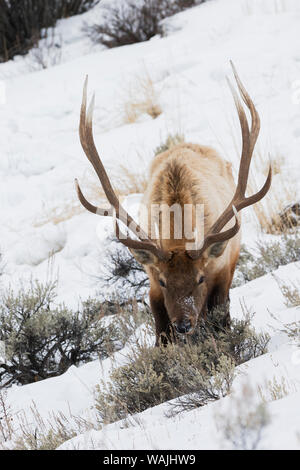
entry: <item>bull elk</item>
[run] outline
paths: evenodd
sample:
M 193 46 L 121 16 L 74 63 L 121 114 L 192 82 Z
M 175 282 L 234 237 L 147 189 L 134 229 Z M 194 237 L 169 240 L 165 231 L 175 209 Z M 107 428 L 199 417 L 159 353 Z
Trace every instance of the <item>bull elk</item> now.
M 262 189 L 252 196 L 245 196 L 251 160 L 260 129 L 260 119 L 254 104 L 242 83 L 232 63 L 231 63 L 239 95 L 229 80 L 240 123 L 242 136 L 242 147 L 237 186 L 234 182 L 231 164 L 220 157 L 213 148 L 200 145 L 184 143 L 176 146 L 156 156 L 151 164 L 149 181 L 143 199 L 143 205 L 147 210 L 140 214 L 140 225 L 137 224 L 121 205 L 109 179 L 94 143 L 92 125 L 94 102 L 93 97 L 87 113 L 87 78 L 84 86 L 79 131 L 81 144 L 88 159 L 93 166 L 111 206 L 110 210 L 98 208 L 87 201 L 75 179 L 78 197 L 83 206 L 90 212 L 105 216 L 115 215 L 116 234 L 121 243 L 129 249 L 138 262 L 142 264 L 150 280 L 150 304 L 155 320 L 157 344 L 170 342 L 176 337 L 175 332 L 181 334 L 192 334 L 199 317 L 206 318 L 207 311 L 220 304 L 229 303 L 229 291 L 239 254 L 240 246 L 240 216 L 238 212 L 262 199 L 270 188 L 272 175 L 271 166 Z M 156 220 L 156 235 L 151 237 L 145 227 L 149 227 L 152 205 L 171 207 L 174 203 L 180 206 L 183 215 L 185 205 L 203 204 L 204 216 L 201 228 L 192 210 L 191 221 L 195 242 L 193 250 L 186 236 L 175 237 L 176 219 L 175 214 L 172 219 L 171 236 L 162 237 L 162 226 L 165 218 L 171 215 L 166 211 L 160 211 Z M 121 232 L 119 222 L 123 223 L 136 237 L 130 237 Z M 239 94 L 250 112 L 251 118 L 250 127 Z M 229 307 L 224 317 L 224 324 L 230 324 Z M 197 235 L 202 231 L 203 243 L 197 246 Z

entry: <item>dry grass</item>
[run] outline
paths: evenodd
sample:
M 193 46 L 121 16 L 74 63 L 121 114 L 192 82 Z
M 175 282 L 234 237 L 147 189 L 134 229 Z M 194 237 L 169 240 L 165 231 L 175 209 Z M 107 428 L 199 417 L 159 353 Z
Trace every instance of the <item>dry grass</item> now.
M 173 134 L 169 133 L 165 141 L 160 144 L 155 150 L 154 152 L 155 156 L 159 154 L 168 150 L 177 145 L 185 142 L 185 137 L 183 133 L 175 133 Z
M 276 237 L 276 239 L 267 241 L 263 239 L 257 241 L 256 244 L 255 249 L 250 252 L 243 244 L 232 284 L 232 288 L 245 284 L 245 283 L 269 273 L 271 273 L 276 270 L 281 266 L 298 261 L 300 257 L 300 231 L 297 230 L 293 233 L 285 233 L 280 237 Z
M 141 156 L 138 155 L 140 162 L 137 166 L 145 169 L 139 173 L 135 172 L 132 168 L 124 165 L 120 165 L 117 171 L 112 172 L 111 179 L 114 189 L 121 202 L 127 196 L 131 194 L 144 193 L 148 180 L 148 173 L 146 170 L 146 165 Z M 71 219 L 71 218 L 84 212 L 85 210 L 77 198 L 75 191 L 73 189 L 73 199 L 63 204 L 43 209 L 43 214 L 36 218 L 33 223 L 33 227 L 40 227 L 48 223 L 52 223 L 56 225 Z M 99 206 L 108 204 L 105 194 L 99 182 L 93 175 L 82 180 L 81 187 L 87 199 Z
M 272 167 L 272 182 L 270 190 L 262 200 L 252 206 L 249 213 L 254 218 L 262 232 L 270 234 L 280 234 L 288 232 L 295 227 L 292 214 L 281 217 L 280 214 L 290 205 L 297 201 L 297 194 L 294 187 L 290 185 L 284 173 L 284 156 L 280 154 L 269 155 L 266 149 L 262 149 L 258 145 L 253 156 L 250 169 L 247 194 L 250 195 L 260 190 L 267 176 L 270 163 Z M 235 150 L 235 156 L 234 169 L 237 173 L 241 155 L 240 151 L 239 128 L 228 118 L 228 125 L 230 134 L 231 134 Z
M 215 416 L 215 420 L 216 426 L 222 436 L 221 440 L 222 448 L 226 442 L 226 449 L 229 448 L 233 450 L 255 450 L 260 448 L 265 432 L 266 428 L 271 421 L 271 417 L 269 413 L 265 402 L 261 400 L 261 403 L 257 402 L 256 395 L 256 390 L 248 383 L 245 380 L 241 390 L 231 395 L 231 401 L 221 409 L 216 409 Z
M 148 181 L 148 172 L 146 171 L 139 173 L 134 172 L 134 170 L 124 165 L 120 165 L 118 170 L 115 174 L 113 178 L 114 184 L 115 187 L 119 188 L 117 191 L 120 197 L 125 197 L 131 194 L 141 193 L 145 192 Z M 145 168 L 147 167 L 143 166 Z
M 274 275 L 274 277 L 284 297 L 285 301 L 285 305 L 287 308 L 298 307 L 300 306 L 300 282 L 296 282 L 290 281 L 288 283 L 282 280 Z
M 122 116 L 122 124 L 131 124 L 137 122 L 142 115 L 147 114 L 153 119 L 157 118 L 162 113 L 162 109 L 159 100 L 159 94 L 152 78 L 146 69 L 142 74 L 135 77 L 134 80 L 125 86 L 119 101 L 118 107 Z
M 271 159 L 273 175 L 273 179 L 271 187 L 265 198 L 253 206 L 253 210 L 260 227 L 264 233 L 273 234 L 282 234 L 294 228 L 294 224 L 292 218 L 292 214 L 288 215 L 283 219 L 280 215 L 285 209 L 289 205 L 293 203 L 297 200 L 297 195 L 295 189 L 287 181 L 283 174 L 282 168 L 284 159 L 281 155 L 278 155 Z M 267 176 L 270 160 L 261 152 L 257 152 L 253 160 L 253 166 L 249 181 L 249 194 L 257 191 L 261 188 L 261 183 L 257 183 L 256 179 L 254 175 L 264 175 L 260 180 Z
M 290 384 L 288 384 L 285 377 L 283 375 L 281 378 L 279 383 L 279 380 L 274 375 L 272 380 L 268 380 L 267 384 L 267 397 L 265 394 L 262 386 L 258 386 L 259 393 L 263 403 L 268 403 L 268 401 L 276 401 L 281 399 L 288 395 L 290 392 Z
M 261 189 L 267 176 L 270 164 L 272 167 L 272 182 L 271 187 L 266 196 L 259 202 L 253 205 L 245 214 L 256 221 L 262 232 L 270 234 L 281 234 L 293 231 L 298 224 L 292 214 L 285 214 L 284 217 L 280 216 L 287 207 L 297 202 L 297 194 L 294 186 L 290 184 L 284 165 L 285 160 L 284 155 L 274 152 L 271 155 L 267 148 L 259 141 L 256 145 L 253 157 L 251 162 L 249 179 L 247 188 L 247 195 L 251 195 Z M 240 128 L 237 117 L 232 115 L 227 115 L 227 121 L 228 131 L 232 139 L 235 152 L 233 166 L 236 181 L 241 155 L 241 143 Z
M 59 206 L 55 206 L 44 211 L 43 215 L 37 217 L 33 223 L 33 226 L 37 228 L 52 222 L 55 225 L 70 219 L 74 216 L 78 215 L 79 213 L 83 212 L 83 208 L 74 200 L 64 205 Z
M 91 422 L 78 416 L 73 415 L 69 409 L 68 415 L 61 412 L 49 414 L 47 418 L 43 417 L 38 410 L 35 403 L 33 402 L 28 412 L 20 411 L 13 414 L 6 400 L 7 395 L 5 391 L 0 392 L 0 450 L 54 450 L 69 439 L 89 430 L 98 428 L 96 422 Z

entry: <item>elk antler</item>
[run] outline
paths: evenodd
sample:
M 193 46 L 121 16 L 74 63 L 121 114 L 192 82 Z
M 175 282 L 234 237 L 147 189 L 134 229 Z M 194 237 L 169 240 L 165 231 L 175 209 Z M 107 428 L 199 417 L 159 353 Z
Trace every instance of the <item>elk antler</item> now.
M 108 200 L 111 205 L 111 209 L 105 209 L 97 207 L 88 202 L 84 196 L 76 178 L 75 184 L 79 200 L 84 207 L 89 211 L 96 214 L 104 216 L 116 216 L 116 232 L 118 240 L 129 248 L 136 249 L 147 250 L 151 252 L 160 259 L 169 259 L 170 255 L 162 251 L 148 236 L 142 229 L 125 210 L 121 205 L 118 198 L 113 189 L 108 176 L 98 153 L 94 142 L 92 125 L 94 105 L 94 95 L 92 99 L 87 112 L 86 113 L 87 101 L 87 92 L 88 78 L 87 76 L 84 85 L 82 103 L 81 107 L 79 133 L 81 144 L 88 159 L 91 162 L 98 177 Z M 138 240 L 128 237 L 121 232 L 119 226 L 118 221 L 123 222 L 127 228 L 137 235 Z
M 237 186 L 233 198 L 227 207 L 210 229 L 205 237 L 201 249 L 186 252 L 193 259 L 198 259 L 209 246 L 216 242 L 220 242 L 228 240 L 234 236 L 239 230 L 240 226 L 237 215 L 240 210 L 257 202 L 263 198 L 270 188 L 272 176 L 272 170 L 270 166 L 267 178 L 262 188 L 254 195 L 247 197 L 245 195 L 249 173 L 249 169 L 254 149 L 258 136 L 260 128 L 260 119 L 257 111 L 250 97 L 242 83 L 231 60 L 232 69 L 241 97 L 251 113 L 251 130 L 249 130 L 249 126 L 246 115 L 239 97 L 230 81 L 228 81 L 239 117 L 242 135 L 242 154 L 239 169 Z M 235 225 L 231 228 L 223 232 L 220 232 L 231 219 L 235 216 Z

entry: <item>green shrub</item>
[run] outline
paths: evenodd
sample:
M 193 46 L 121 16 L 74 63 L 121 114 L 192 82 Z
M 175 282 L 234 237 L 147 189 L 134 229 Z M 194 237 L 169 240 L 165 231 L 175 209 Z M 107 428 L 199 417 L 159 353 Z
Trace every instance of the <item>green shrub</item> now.
M 113 370 L 108 383 L 102 383 L 99 388 L 96 406 L 101 420 L 106 423 L 126 418 L 127 414 L 133 414 L 167 401 L 178 398 L 172 405 L 172 412 L 177 412 L 197 406 L 202 406 L 212 400 L 216 400 L 228 393 L 233 379 L 233 372 L 234 366 L 266 352 L 266 348 L 269 338 L 265 335 L 257 335 L 250 327 L 250 316 L 246 315 L 244 320 L 233 320 L 230 329 L 224 329 L 222 322 L 224 312 L 217 308 L 209 317 L 205 324 L 199 325 L 197 332 L 188 342 L 180 342 L 164 347 L 154 347 L 150 348 L 145 345 L 137 345 L 129 355 L 127 364 Z

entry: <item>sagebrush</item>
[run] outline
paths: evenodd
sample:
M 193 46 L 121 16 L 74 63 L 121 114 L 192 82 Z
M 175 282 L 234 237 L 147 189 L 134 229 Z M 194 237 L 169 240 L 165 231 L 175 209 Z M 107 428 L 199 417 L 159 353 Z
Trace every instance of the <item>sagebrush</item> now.
M 0 340 L 5 346 L 5 361 L 0 362 L 0 383 L 4 386 L 14 383 L 22 385 L 62 374 L 73 364 L 77 365 L 94 359 L 98 357 L 102 359 L 117 349 L 123 347 L 132 331 L 125 321 L 131 315 L 136 315 L 137 308 L 135 300 L 129 300 L 121 305 L 117 300 L 110 300 L 102 301 L 91 299 L 82 303 L 78 309 L 74 311 L 61 304 L 56 305 L 56 282 L 50 282 L 43 284 L 33 281 L 28 289 L 22 288 L 16 292 L 11 289 L 5 291 L 0 301 Z M 106 315 L 112 320 L 104 323 L 100 320 Z
M 299 261 L 300 257 L 300 233 L 298 229 L 293 233 L 285 233 L 282 236 L 272 240 L 261 240 L 257 242 L 255 250 L 250 251 L 244 246 L 242 246 L 233 281 L 232 287 L 236 287 L 269 273 L 277 269 L 282 265 L 286 265 L 293 262 Z
M 101 420 L 106 423 L 126 418 L 130 414 L 134 414 L 169 400 L 175 399 L 170 412 L 174 413 L 204 405 L 210 401 L 218 399 L 228 394 L 233 379 L 235 366 L 265 352 L 269 339 L 267 335 L 256 334 L 250 326 L 251 316 L 247 314 L 243 320 L 233 320 L 230 329 L 225 329 L 222 324 L 225 306 L 214 310 L 205 322 L 200 324 L 194 336 L 188 342 L 180 341 L 176 344 L 171 344 L 166 347 L 150 347 L 140 342 L 128 356 L 127 364 L 112 370 L 109 383 L 101 383 L 97 400 L 97 407 Z
M 149 280 L 141 264 L 137 262 L 129 250 L 118 244 L 116 248 L 107 252 L 104 266 L 103 273 L 100 277 L 100 281 L 106 285 L 112 286 L 121 293 L 122 291 L 122 298 L 127 299 L 133 296 L 139 300 L 141 300 L 146 293 L 146 288 L 149 287 Z M 101 264 L 102 266 L 103 260 L 102 259 Z

